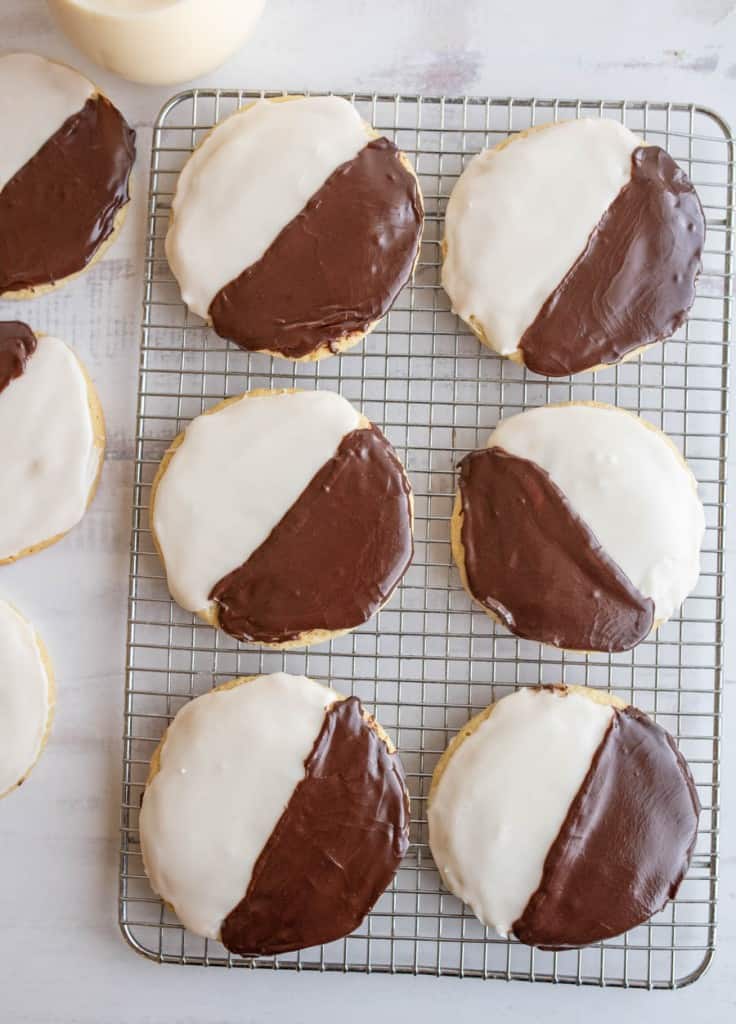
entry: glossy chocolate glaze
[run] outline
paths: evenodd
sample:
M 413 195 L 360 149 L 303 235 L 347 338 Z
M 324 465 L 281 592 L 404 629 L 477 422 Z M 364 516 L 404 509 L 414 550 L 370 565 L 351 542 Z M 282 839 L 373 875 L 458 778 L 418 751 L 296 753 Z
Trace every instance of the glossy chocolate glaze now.
M 584 521 L 571 508 L 565 496 L 545 471 L 531 461 L 512 455 L 497 446 L 469 453 L 461 462 L 459 488 L 463 518 L 461 535 L 468 586 L 473 596 L 518 636 L 568 649 L 586 651 L 620 651 L 630 649 L 652 630 L 654 603 L 641 594 L 608 556 Z
M 292 358 L 303 357 L 325 347 L 332 348 L 346 335 L 364 331 L 387 312 L 412 272 L 420 241 L 423 221 L 422 203 L 415 177 L 402 165 L 398 149 L 384 137 L 369 142 L 355 158 L 338 167 L 302 210 L 279 234 L 261 259 L 220 290 L 208 309 L 216 332 L 249 350 L 267 349 Z
M 586 777 L 545 860 L 541 882 L 512 931 L 522 942 L 547 948 L 574 948 L 616 936 L 646 921 L 674 897 L 690 863 L 696 840 L 700 805 L 690 769 L 668 733 L 636 708 L 628 707 L 622 711 L 615 709 L 611 724 L 596 753 Z
M 638 147 L 632 155 L 632 174 L 591 235 L 584 252 L 549 298 L 519 344 L 526 366 L 538 374 L 561 376 L 616 362 L 635 349 L 671 336 L 682 325 L 695 298 L 695 281 L 700 270 L 706 223 L 700 201 L 689 179 L 668 154 L 657 146 Z
M 53 283 L 82 270 L 112 232 L 117 213 L 129 200 L 128 181 L 135 158 L 135 134 L 128 126 L 119 111 L 103 96 L 97 95 L 88 100 L 81 110 L 70 118 L 10 180 L 0 192 L 0 295 Z
M 326 713 L 323 727 L 305 764 L 306 776 L 297 786 L 285 810 L 255 864 L 246 895 L 224 921 L 221 935 L 225 947 L 241 955 L 274 954 L 317 945 L 342 937 L 356 928 L 388 885 L 408 847 L 409 804 L 401 762 L 363 718 L 360 702 L 354 697 L 334 704 Z
M 35 335 L 28 325 L 19 321 L 0 321 L 0 393 L 6 388 L 11 381 L 22 374 L 29 359 L 35 351 L 37 346 L 37 340 Z
M 336 632 L 352 628 L 369 619 L 388 598 L 406 570 L 413 556 L 410 487 L 402 466 L 384 435 L 375 426 L 352 431 L 343 438 L 335 456 L 326 462 L 264 542 L 245 563 L 216 584 L 209 597 L 217 602 L 220 627 L 238 639 L 269 643 L 292 641 L 313 630 Z

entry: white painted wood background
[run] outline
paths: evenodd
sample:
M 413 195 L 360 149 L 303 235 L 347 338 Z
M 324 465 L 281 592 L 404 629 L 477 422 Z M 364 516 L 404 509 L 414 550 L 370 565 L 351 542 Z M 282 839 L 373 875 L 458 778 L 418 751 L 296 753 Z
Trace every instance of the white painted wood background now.
M 116 925 L 118 817 L 124 647 L 138 331 L 141 296 L 144 197 L 152 121 L 170 90 L 130 85 L 97 70 L 69 46 L 51 24 L 43 0 L 0 0 L 0 49 L 31 49 L 75 64 L 103 85 L 138 131 L 137 200 L 120 239 L 100 266 L 60 294 L 23 307 L 0 303 L 0 316 L 19 315 L 74 342 L 100 389 L 109 429 L 109 450 L 100 493 L 83 523 L 61 545 L 2 572 L 1 589 L 32 617 L 46 638 L 58 670 L 59 706 L 51 743 L 28 785 L 0 805 L 0 1024 L 154 1024 L 194 1022 L 410 1021 L 418 1024 L 449 1019 L 507 1021 L 699 1021 L 710 1024 L 736 1020 L 736 685 L 727 685 L 719 949 L 711 973 L 687 991 L 659 994 L 553 988 L 548 985 L 381 977 L 301 976 L 156 966 L 136 956 L 123 942 Z M 706 103 L 736 124 L 736 0 L 385 0 L 271 0 L 255 35 L 235 59 L 203 83 L 246 87 L 313 88 L 678 100 Z M 736 679 L 734 649 L 728 651 L 728 679 Z M 729 548 L 736 547 L 732 515 Z

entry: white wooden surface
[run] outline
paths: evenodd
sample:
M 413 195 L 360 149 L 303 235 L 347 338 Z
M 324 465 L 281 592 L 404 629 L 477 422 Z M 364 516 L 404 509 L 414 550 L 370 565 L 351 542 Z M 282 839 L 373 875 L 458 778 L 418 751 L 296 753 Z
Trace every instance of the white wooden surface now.
M 495 1021 L 650 1020 L 723 1022 L 736 1019 L 736 685 L 727 685 L 719 948 L 712 971 L 688 991 L 661 994 L 569 989 L 489 982 L 400 978 L 274 975 L 157 966 L 137 957 L 123 942 L 116 925 L 116 902 L 120 744 L 134 415 L 143 235 L 143 207 L 151 124 L 169 90 L 130 85 L 98 71 L 61 38 L 49 21 L 44 0 L 0 0 L 0 49 L 26 48 L 74 63 L 99 81 L 138 130 L 137 200 L 120 239 L 101 265 L 61 294 L 21 306 L 0 303 L 0 317 L 18 315 L 75 343 L 100 389 L 108 423 L 109 449 L 100 493 L 82 525 L 59 546 L 1 572 L 0 592 L 16 601 L 43 632 L 58 670 L 59 704 L 52 740 L 29 784 L 0 805 L 0 1021 L 112 1024 L 161 1024 L 165 1022 L 340 1021 L 471 1019 L 473 1012 Z M 736 0 L 555 0 L 270 0 L 265 17 L 245 50 L 206 83 L 250 87 L 363 89 L 684 100 L 708 104 L 736 123 Z M 728 679 L 736 679 L 733 644 L 727 653 Z M 734 521 L 730 522 L 731 553 L 736 545 Z

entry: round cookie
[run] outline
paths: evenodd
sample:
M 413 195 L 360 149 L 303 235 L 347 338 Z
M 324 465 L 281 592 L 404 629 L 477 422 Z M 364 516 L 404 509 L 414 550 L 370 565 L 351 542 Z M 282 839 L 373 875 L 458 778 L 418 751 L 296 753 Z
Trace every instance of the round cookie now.
M 645 714 L 610 695 L 584 686 L 525 687 L 502 699 L 471 720 L 451 742 L 435 769 L 428 801 L 429 844 L 446 887 L 466 903 L 485 925 L 530 945 L 554 949 L 581 947 L 618 935 L 648 920 L 674 897 L 689 866 L 696 840 L 700 805 L 690 769 L 669 734 Z
M 659 147 L 646 145 L 621 124 L 602 118 L 561 122 L 525 131 L 474 157 L 458 180 L 449 199 L 445 223 L 442 282 L 456 313 L 465 320 L 483 344 L 543 375 L 561 376 L 594 369 L 636 356 L 648 346 L 671 336 L 684 321 L 694 300 L 705 235 L 705 217 L 693 185 L 671 157 Z
M 354 697 L 346 699 L 329 688 L 304 677 L 280 673 L 234 680 L 189 703 L 179 711 L 154 754 L 140 813 L 140 838 L 145 867 L 154 890 L 175 910 L 183 924 L 198 935 L 221 940 L 230 951 L 244 955 L 276 954 L 333 941 L 356 928 L 390 882 L 408 846 L 409 802 L 401 763 L 388 737 Z
M 130 176 L 135 157 L 135 135 L 117 109 L 89 80 L 71 68 L 30 53 L 13 53 L 0 56 L 0 130 L 4 142 L 0 156 L 0 299 L 24 299 L 42 294 L 65 284 L 98 260 L 122 226 L 130 197 Z
M 95 493 L 102 467 L 105 445 L 105 430 L 102 408 L 89 376 L 69 347 L 57 338 L 35 334 L 25 323 L 0 321 L 0 442 L 3 452 L 3 500 L 0 506 L 0 564 L 11 562 L 54 544 L 81 520 Z
M 332 391 L 254 391 L 225 401 L 193 420 L 175 440 L 162 461 L 152 487 L 151 516 L 153 538 L 165 567 L 169 589 L 175 601 L 238 639 L 279 647 L 306 645 L 337 636 L 365 622 L 386 603 L 409 565 L 413 554 L 411 489 L 402 466 L 386 437 L 348 402 Z
M 418 256 L 423 222 L 423 201 L 415 172 L 404 155 L 386 138 L 377 136 L 348 101 L 335 96 L 290 97 L 253 103 L 217 125 L 187 162 L 178 180 L 166 242 L 167 257 L 188 308 L 211 324 L 217 333 L 245 349 L 298 360 L 316 360 L 354 345 L 375 327 L 411 276 Z
M 0 599 L 0 799 L 24 782 L 39 758 L 50 734 L 55 698 L 53 671 L 43 642 L 33 628 L 12 605 Z
M 576 651 L 624 651 L 633 647 L 676 612 L 697 583 L 705 521 L 694 476 L 671 441 L 650 424 L 626 410 L 596 403 L 572 403 L 535 408 L 501 421 L 489 437 L 487 446 L 462 458 L 451 527 L 452 550 L 465 588 L 490 616 L 521 637 Z

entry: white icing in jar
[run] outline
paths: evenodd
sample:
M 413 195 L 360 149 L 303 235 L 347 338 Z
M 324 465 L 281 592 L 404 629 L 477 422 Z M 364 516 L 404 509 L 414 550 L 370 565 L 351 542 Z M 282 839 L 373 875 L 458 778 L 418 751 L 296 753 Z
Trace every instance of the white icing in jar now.
M 188 81 L 215 69 L 237 51 L 251 32 L 264 8 L 266 0 L 49 0 L 49 5 L 62 29 L 81 50 L 103 67 L 128 79 L 149 84 L 167 84 Z

